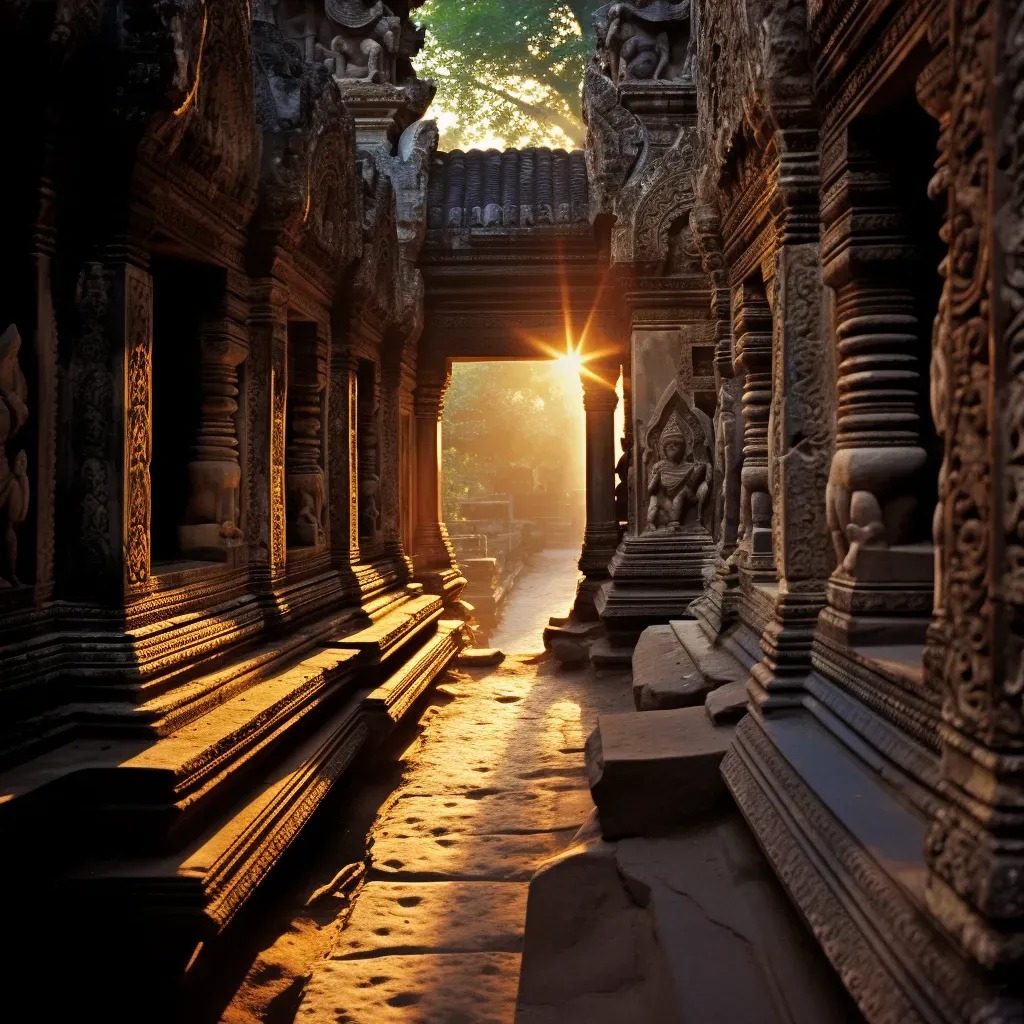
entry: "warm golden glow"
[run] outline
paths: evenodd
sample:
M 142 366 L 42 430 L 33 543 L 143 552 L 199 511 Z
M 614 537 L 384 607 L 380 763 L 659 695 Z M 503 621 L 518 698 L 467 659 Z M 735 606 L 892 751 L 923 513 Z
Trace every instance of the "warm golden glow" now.
M 198 91 L 208 22 L 208 12 L 204 1 L 203 20 L 195 69 L 195 79 L 192 86 L 181 105 L 173 111 L 173 116 L 178 117 L 185 113 L 194 101 Z
M 558 372 L 564 375 L 571 380 L 578 379 L 584 367 L 584 359 L 578 349 L 570 348 L 568 351 L 558 357 L 555 361 L 555 367 Z

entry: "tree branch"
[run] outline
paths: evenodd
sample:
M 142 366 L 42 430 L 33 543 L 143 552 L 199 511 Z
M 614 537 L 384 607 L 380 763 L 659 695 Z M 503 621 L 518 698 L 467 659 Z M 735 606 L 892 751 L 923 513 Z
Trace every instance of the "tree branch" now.
M 574 144 L 578 146 L 583 144 L 585 136 L 582 126 L 573 120 L 557 111 L 521 99 L 501 89 L 491 85 L 479 79 L 474 79 L 475 86 L 500 98 L 512 104 L 534 119 L 542 123 L 551 123 L 561 128 Z

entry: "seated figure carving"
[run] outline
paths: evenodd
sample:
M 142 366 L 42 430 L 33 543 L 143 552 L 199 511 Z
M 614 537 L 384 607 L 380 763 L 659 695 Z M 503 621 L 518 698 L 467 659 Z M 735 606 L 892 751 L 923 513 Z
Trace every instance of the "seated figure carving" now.
M 663 431 L 660 443 L 661 458 L 651 467 L 648 485 L 649 504 L 647 514 L 647 530 L 680 530 L 686 522 L 691 509 L 695 510 L 694 522 L 699 525 L 703 519 L 704 509 L 709 493 L 709 466 L 704 463 L 686 461 L 685 434 L 673 418 Z

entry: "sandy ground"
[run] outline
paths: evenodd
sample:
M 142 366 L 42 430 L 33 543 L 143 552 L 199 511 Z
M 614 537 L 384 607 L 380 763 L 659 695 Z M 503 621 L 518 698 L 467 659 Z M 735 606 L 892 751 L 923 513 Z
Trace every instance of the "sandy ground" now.
M 342 798 L 306 840 L 305 863 L 283 864 L 293 909 L 281 908 L 275 933 L 253 936 L 244 979 L 240 973 L 220 1018 L 223 1024 L 393 1024 L 510 1024 L 514 1011 L 528 880 L 542 861 L 564 848 L 592 808 L 583 759 L 583 743 L 599 713 L 632 709 L 631 694 L 624 674 L 561 671 L 547 657 L 519 653 L 495 669 L 451 670 L 445 675 L 388 764 L 377 764 L 350 801 Z M 546 552 L 532 565 L 512 596 L 495 634 L 506 650 L 541 650 L 540 634 L 550 615 L 566 613 L 575 588 L 575 552 Z M 357 881 L 330 892 L 330 880 L 350 864 L 363 873 Z

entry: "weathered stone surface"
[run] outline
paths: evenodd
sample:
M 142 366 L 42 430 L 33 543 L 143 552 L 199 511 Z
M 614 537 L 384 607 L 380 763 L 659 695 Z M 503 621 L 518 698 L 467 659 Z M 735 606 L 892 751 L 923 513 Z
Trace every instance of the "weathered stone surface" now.
M 748 699 L 745 681 L 726 684 L 711 692 L 705 700 L 705 710 L 713 723 L 718 724 L 737 721 L 746 713 Z
M 586 755 L 592 794 L 597 807 L 603 835 L 607 838 L 635 835 L 656 835 L 678 825 L 710 813 L 727 804 L 728 798 L 718 767 L 731 741 L 732 727 L 715 727 L 701 707 L 601 716 L 596 729 L 587 740 Z
M 659 950 L 653 923 L 645 908 L 647 893 L 644 886 L 627 887 L 616 864 L 615 845 L 593 838 L 576 845 L 544 865 L 530 882 L 526 921 L 526 931 L 515 1024 L 566 1024 L 577 1021 L 592 1024 L 617 1024 L 631 1020 L 653 1024 L 683 1024 L 675 1011 L 669 971 Z
M 427 880 L 454 879 L 475 879 L 512 882 L 529 880 L 540 862 L 562 850 L 572 837 L 576 829 L 571 828 L 562 832 L 538 833 L 527 835 L 494 835 L 450 834 L 438 837 L 380 838 L 374 843 L 371 873 L 374 877 L 384 877 Z
M 556 637 L 551 640 L 550 646 L 553 655 L 564 668 L 581 668 L 588 664 L 590 655 L 589 647 L 586 643 L 574 641 L 563 637 Z
M 670 623 L 671 629 L 701 674 L 708 682 L 710 690 L 731 682 L 744 681 L 747 675 L 746 671 L 729 652 L 713 644 L 698 622 L 678 620 Z
M 634 700 L 639 711 L 697 706 L 702 703 L 712 687 L 712 683 L 700 673 L 670 625 L 657 625 L 646 628 L 633 652 L 632 666 Z
M 382 957 L 325 963 L 314 973 L 295 1021 L 313 1024 L 329 1021 L 344 1024 L 420 1024 L 427 1021 L 448 1024 L 507 1024 L 514 1007 L 520 956 L 514 953 L 473 953 Z
M 516 1024 L 589 1024 L 711 1022 L 754 1024 L 850 1024 L 861 1019 L 835 975 L 805 929 L 736 810 L 658 839 L 626 839 L 612 843 L 586 838 L 544 866 L 531 882 Z
M 527 885 L 515 883 L 461 882 L 400 883 L 372 881 L 359 892 L 353 912 L 331 956 L 337 960 L 415 953 L 520 952 L 526 907 Z

